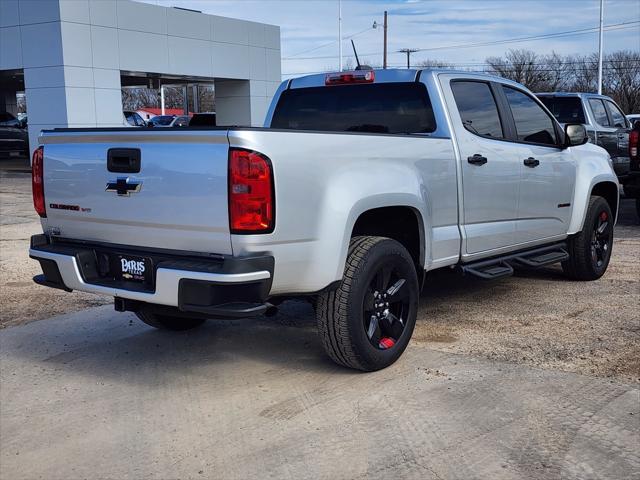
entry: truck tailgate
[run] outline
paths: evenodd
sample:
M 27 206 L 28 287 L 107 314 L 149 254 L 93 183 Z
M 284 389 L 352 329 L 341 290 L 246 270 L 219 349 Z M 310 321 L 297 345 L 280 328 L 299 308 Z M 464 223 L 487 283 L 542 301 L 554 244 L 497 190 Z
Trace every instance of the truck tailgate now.
M 44 186 L 47 217 L 42 220 L 45 231 L 66 238 L 87 241 L 211 253 L 231 254 L 227 198 L 228 143 L 226 130 L 180 130 L 159 129 L 151 131 L 131 128 L 126 130 L 44 131 L 40 140 L 44 147 Z M 109 149 L 128 149 L 123 153 L 139 151 L 140 159 L 139 172 L 135 167 L 114 167 L 108 168 L 107 158 Z

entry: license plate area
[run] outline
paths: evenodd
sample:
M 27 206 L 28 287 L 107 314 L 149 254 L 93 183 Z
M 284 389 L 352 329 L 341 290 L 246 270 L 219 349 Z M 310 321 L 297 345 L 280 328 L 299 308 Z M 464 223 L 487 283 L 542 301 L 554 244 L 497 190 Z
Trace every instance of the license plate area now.
M 109 258 L 110 272 L 116 282 L 129 282 L 133 284 L 143 285 L 149 287 L 153 287 L 153 263 L 151 258 L 125 254 L 119 254 L 111 254 Z

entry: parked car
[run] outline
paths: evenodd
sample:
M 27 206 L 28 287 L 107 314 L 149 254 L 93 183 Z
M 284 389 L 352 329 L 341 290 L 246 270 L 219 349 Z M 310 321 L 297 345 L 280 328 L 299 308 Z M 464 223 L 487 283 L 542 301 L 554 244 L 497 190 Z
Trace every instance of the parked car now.
M 0 159 L 4 158 L 29 157 L 29 150 L 28 133 L 26 129 L 27 123 L 26 115 L 21 119 L 16 118 L 14 115 L 8 112 L 0 112 Z
M 0 159 L 23 157 L 29 158 L 29 148 L 28 133 L 26 129 L 7 126 L 0 126 Z
M 174 115 L 158 115 L 153 117 L 147 122 L 147 126 L 152 127 L 167 127 L 171 126 L 171 124 L 175 117 Z
M 621 183 L 629 172 L 629 158 L 628 153 L 630 124 L 621 110 L 609 96 L 586 93 L 573 93 L 556 92 L 552 93 L 538 93 L 537 95 L 561 124 L 570 123 L 580 123 L 584 125 L 592 142 L 604 148 L 610 155 L 617 175 Z
M 626 116 L 627 119 L 630 123 L 633 126 L 635 122 L 640 121 L 640 114 L 631 114 Z
M 640 121 L 635 122 L 629 138 L 629 146 L 630 170 L 629 174 L 623 183 L 624 191 L 626 197 L 635 199 L 636 209 L 639 220 L 640 218 Z
M 172 127 L 184 127 L 189 126 L 190 118 L 187 114 L 182 116 L 178 116 L 174 118 L 170 125 Z
M 216 126 L 216 113 L 197 113 L 192 116 L 190 121 L 189 126 L 210 127 Z
M 124 111 L 123 113 L 126 121 L 129 125 L 137 127 L 142 127 L 146 126 L 146 122 L 144 120 L 137 112 L 133 111 Z
M 272 313 L 284 299 L 307 297 L 315 307 L 320 338 L 328 355 L 338 364 L 370 372 L 391 365 L 407 347 L 416 321 L 420 287 L 425 272 L 447 267 L 483 279 L 502 278 L 520 267 L 537 267 L 561 262 L 568 278 L 593 281 L 603 275 L 609 263 L 618 208 L 618 182 L 605 150 L 588 142 L 585 126 L 577 122 L 561 127 L 539 100 L 523 86 L 506 79 L 468 72 L 408 70 L 363 70 L 308 76 L 283 82 L 274 97 L 263 128 L 237 127 L 187 130 L 65 129 L 44 131 L 33 159 L 34 206 L 41 219 L 44 233 L 31 238 L 30 256 L 40 262 L 44 273 L 33 279 L 42 286 L 112 295 L 117 311 L 133 311 L 147 325 L 172 330 L 190 330 L 212 317 L 243 317 Z
M 8 112 L 0 112 L 0 127 L 5 127 L 22 128 L 26 125 L 26 121 L 24 122 L 15 117 L 14 115 Z

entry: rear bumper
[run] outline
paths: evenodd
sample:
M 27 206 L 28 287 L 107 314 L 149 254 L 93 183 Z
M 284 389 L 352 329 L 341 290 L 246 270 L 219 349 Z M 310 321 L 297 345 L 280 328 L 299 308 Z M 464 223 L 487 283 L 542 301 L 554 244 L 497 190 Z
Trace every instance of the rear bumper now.
M 630 166 L 630 157 L 613 157 L 612 162 L 615 172 L 621 181 L 629 174 Z
M 630 198 L 640 198 L 640 171 L 631 171 L 628 176 L 624 178 L 623 182 L 622 182 L 625 195 Z
M 106 295 L 142 303 L 176 307 L 181 311 L 213 316 L 248 316 L 263 313 L 267 307 L 266 302 L 271 288 L 274 260 L 271 256 L 235 257 L 219 255 L 200 255 L 187 252 L 161 251 L 154 249 L 144 250 L 133 247 L 114 245 L 79 243 L 57 240 L 53 241 L 45 235 L 35 235 L 31 240 L 30 257 L 39 261 L 44 273 L 33 279 L 39 284 L 68 291 L 76 290 Z M 101 270 L 99 257 L 112 253 L 129 253 L 153 259 L 153 284 L 149 286 L 123 281 L 117 281 Z

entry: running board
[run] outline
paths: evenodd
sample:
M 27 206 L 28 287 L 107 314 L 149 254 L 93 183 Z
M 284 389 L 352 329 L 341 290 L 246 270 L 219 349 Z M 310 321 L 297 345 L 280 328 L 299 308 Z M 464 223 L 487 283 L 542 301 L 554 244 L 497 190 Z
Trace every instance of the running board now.
M 464 264 L 460 266 L 461 270 L 463 274 L 469 274 L 483 279 L 490 280 L 506 277 L 514 274 L 514 266 L 524 266 L 532 268 L 536 268 L 561 262 L 567 260 L 570 255 L 566 252 L 566 243 L 561 243 L 506 255 L 486 260 Z
M 514 260 L 528 267 L 536 268 L 556 263 L 562 262 L 569 259 L 569 254 L 565 250 L 561 248 L 561 249 L 527 257 L 518 257 Z

